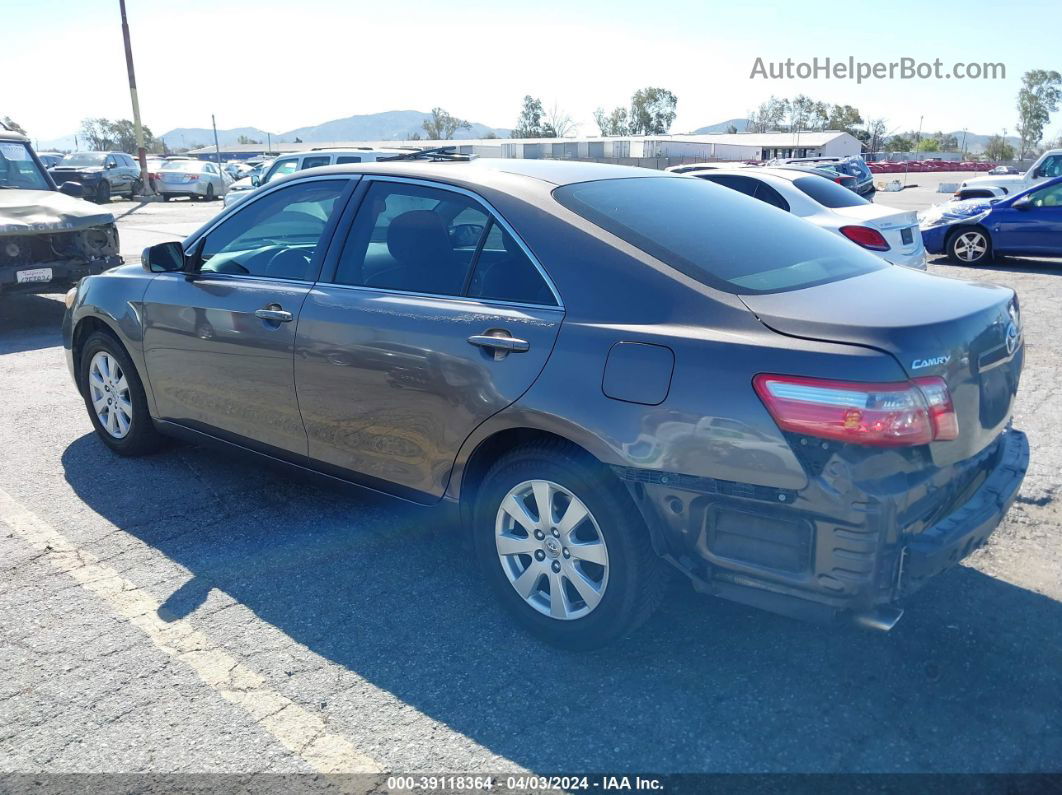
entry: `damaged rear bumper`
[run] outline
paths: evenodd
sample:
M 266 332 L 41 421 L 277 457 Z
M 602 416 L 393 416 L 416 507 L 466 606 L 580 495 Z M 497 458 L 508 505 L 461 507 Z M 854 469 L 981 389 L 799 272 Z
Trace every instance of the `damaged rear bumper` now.
M 841 500 L 824 478 L 815 478 L 800 492 L 624 467 L 616 469 L 649 524 L 657 552 L 691 578 L 698 590 L 771 611 L 811 620 L 851 618 L 864 625 L 888 630 L 902 613 L 896 606 L 939 573 L 951 567 L 984 544 L 1008 511 L 1023 481 L 1030 455 L 1025 434 L 1008 428 L 990 447 L 969 461 L 963 476 L 969 484 L 948 514 L 928 522 L 904 524 L 906 494 L 866 494 Z

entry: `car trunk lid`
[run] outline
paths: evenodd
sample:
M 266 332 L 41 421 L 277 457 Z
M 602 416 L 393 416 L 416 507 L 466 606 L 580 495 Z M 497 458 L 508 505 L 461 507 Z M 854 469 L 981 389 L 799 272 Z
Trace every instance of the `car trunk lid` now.
M 781 334 L 809 339 L 855 344 L 891 353 L 909 377 L 942 376 L 948 384 L 959 423 L 959 434 L 956 440 L 934 442 L 929 446 L 935 464 L 946 465 L 971 457 L 991 443 L 1010 420 L 1022 362 L 1022 348 L 1018 304 L 1012 289 L 939 277 L 899 267 L 889 267 L 867 274 L 822 285 L 786 292 L 742 296 L 742 300 L 764 325 Z
M 869 203 L 854 206 L 833 208 L 832 212 L 853 224 L 869 227 L 878 230 L 889 245 L 891 251 L 882 253 L 887 260 L 890 252 L 898 252 L 904 255 L 914 255 L 923 249 L 923 243 L 918 224 L 917 212 L 911 211 L 902 211 Z

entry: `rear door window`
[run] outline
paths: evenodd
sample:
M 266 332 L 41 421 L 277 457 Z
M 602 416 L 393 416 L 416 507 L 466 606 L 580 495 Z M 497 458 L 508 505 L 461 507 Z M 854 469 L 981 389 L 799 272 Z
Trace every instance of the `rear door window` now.
M 400 291 L 457 296 L 463 295 L 471 266 L 489 218 L 482 206 L 464 194 L 426 186 L 380 180 L 370 185 L 351 227 L 336 272 L 335 283 Z
M 501 224 L 491 220 L 484 244 L 476 259 L 476 264 L 468 293 L 469 297 L 530 304 L 553 306 L 557 303 L 552 291 L 542 275 L 516 240 Z
M 321 156 L 312 156 L 304 158 L 301 168 L 306 169 L 329 165 L 330 163 L 331 157 L 327 155 L 323 155 Z
M 577 183 L 556 188 L 552 194 L 560 204 L 610 233 L 698 281 L 726 292 L 745 294 L 768 293 L 799 289 L 861 275 L 890 266 L 875 256 L 793 215 L 772 212 L 760 202 L 722 189 L 705 181 L 674 177 L 637 177 Z M 812 178 L 829 185 L 834 185 L 817 176 Z
M 362 157 L 355 155 L 338 155 L 336 162 L 337 164 L 341 164 L 358 163 L 362 162 Z

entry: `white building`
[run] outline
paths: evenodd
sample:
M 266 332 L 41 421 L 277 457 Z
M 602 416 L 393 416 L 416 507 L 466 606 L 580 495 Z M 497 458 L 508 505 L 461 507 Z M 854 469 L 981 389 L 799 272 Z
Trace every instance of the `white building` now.
M 762 160 L 778 157 L 846 156 L 860 154 L 861 142 L 853 136 L 841 130 L 791 133 L 755 133 L 557 138 L 527 139 L 464 139 L 449 141 L 385 141 L 273 143 L 273 151 L 283 153 L 328 147 L 354 148 L 367 146 L 384 148 L 453 146 L 456 152 L 484 157 L 531 159 L 611 159 L 667 158 L 702 161 L 713 160 L 731 161 Z M 222 158 L 245 157 L 264 152 L 263 145 L 231 145 L 222 148 Z M 214 157 L 214 147 L 205 147 L 188 153 L 206 159 Z

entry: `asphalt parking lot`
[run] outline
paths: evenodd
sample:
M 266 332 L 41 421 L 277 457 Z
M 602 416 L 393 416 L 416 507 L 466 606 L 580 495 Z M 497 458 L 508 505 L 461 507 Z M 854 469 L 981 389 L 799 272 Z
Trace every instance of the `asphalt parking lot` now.
M 1057 329 L 1062 293 L 1062 262 L 1013 259 L 977 270 L 932 262 L 935 274 L 1006 284 L 1021 294 L 1028 356 L 1014 423 L 1029 434 L 1033 457 L 1020 497 L 989 545 L 921 591 L 891 634 L 810 625 L 705 597 L 676 581 L 663 608 L 645 628 L 612 647 L 586 655 L 554 651 L 521 634 L 490 601 L 456 535 L 436 513 L 381 498 L 328 491 L 194 446 L 177 446 L 144 460 L 118 459 L 98 442 L 65 368 L 59 333 L 62 305 L 58 296 L 15 296 L 0 303 L 0 450 L 0 669 L 0 772 L 215 772 L 384 771 L 409 773 L 537 771 L 770 772 L 1033 772 L 1062 770 L 1062 342 Z M 127 259 L 135 260 L 143 246 L 188 234 L 220 209 L 221 204 L 113 202 Z M 942 175 L 911 175 L 922 187 L 875 197 L 880 202 L 913 209 L 947 198 L 931 189 Z

